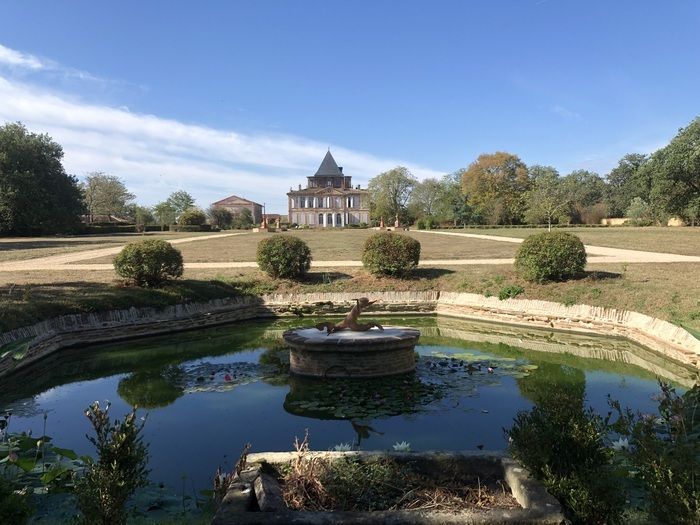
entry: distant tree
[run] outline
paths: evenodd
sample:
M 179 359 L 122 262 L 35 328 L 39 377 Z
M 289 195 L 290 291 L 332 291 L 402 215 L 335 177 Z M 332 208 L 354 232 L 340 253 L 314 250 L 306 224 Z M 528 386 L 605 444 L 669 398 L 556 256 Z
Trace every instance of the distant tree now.
M 594 222 L 588 215 L 588 211 L 593 208 L 596 204 L 603 202 L 606 194 L 606 186 L 604 180 L 596 173 L 585 170 L 575 170 L 562 179 L 562 184 L 566 192 L 567 198 L 571 204 L 570 209 L 569 216 L 571 223 L 587 223 Z
M 382 217 L 389 223 L 393 222 L 395 216 L 399 214 L 399 218 L 403 223 L 407 218 L 407 210 L 406 208 L 412 192 L 418 181 L 406 167 L 398 166 L 390 170 L 382 173 L 369 180 L 368 189 L 372 197 L 374 218 L 378 219 Z
M 81 184 L 81 188 L 87 208 L 89 222 L 91 222 L 94 215 L 106 215 L 111 223 L 111 216 L 127 216 L 129 204 L 135 199 L 135 195 L 129 192 L 124 183 L 118 177 L 109 175 L 102 172 L 90 172 Z
M 181 213 L 178 218 L 178 224 L 183 225 L 202 225 L 206 223 L 206 216 L 204 212 L 200 209 L 195 207 L 190 207 Z
M 525 206 L 524 199 L 524 192 L 529 188 L 529 179 L 526 165 L 515 155 L 505 152 L 498 152 L 491 154 L 483 154 L 462 173 L 462 191 L 467 197 L 467 202 L 473 209 L 476 214 L 492 224 L 516 224 L 522 221 Z
M 226 208 L 219 206 L 212 206 L 207 210 L 207 214 L 209 217 L 212 225 L 216 226 L 223 229 L 230 228 L 234 220 L 233 214 Z
M 687 221 L 692 226 L 696 226 L 700 220 L 700 196 L 697 196 L 694 200 L 690 202 L 681 215 L 683 219 Z
M 254 224 L 252 212 L 249 208 L 242 208 L 240 212 L 235 216 L 233 223 L 234 228 L 239 229 L 246 229 L 251 228 Z
M 137 231 L 141 232 L 145 231 L 145 226 L 155 223 L 155 218 L 152 212 L 151 208 L 143 206 L 137 205 L 133 205 L 130 212 L 130 215 L 133 219 L 136 226 Z
M 444 210 L 443 204 L 447 198 L 445 185 L 440 181 L 434 178 L 429 178 L 416 183 L 409 200 L 409 207 L 414 215 L 418 217 L 433 217 L 439 220 L 441 214 Z
M 529 171 L 535 175 L 532 179 L 531 188 L 525 193 L 526 207 L 525 218 L 529 224 L 538 224 L 544 221 L 548 224 L 548 229 L 551 230 L 551 224 L 565 214 L 569 207 L 566 191 L 557 171 L 553 167 L 545 166 L 532 166 Z
M 166 201 L 175 211 L 177 217 L 178 216 L 188 209 L 194 207 L 195 202 L 192 196 L 187 192 L 182 190 L 171 193 L 171 194 Z
M 31 133 L 20 123 L 9 123 L 0 127 L 0 233 L 47 233 L 67 231 L 78 223 L 80 214 L 84 212 L 84 205 L 76 178 L 66 174 L 61 162 L 63 151 L 60 145 L 53 141 L 48 135 Z
M 649 194 L 651 190 L 651 178 L 644 176 L 650 172 L 640 169 L 648 159 L 647 155 L 634 153 L 625 155 L 619 162 L 617 167 L 613 168 L 607 176 L 606 199 L 611 216 L 620 217 L 624 214 L 634 197 L 642 197 Z
M 178 215 L 177 211 L 168 201 L 164 201 L 155 205 L 153 208 L 153 214 L 157 222 L 162 226 L 174 224 Z
M 656 201 L 661 205 L 666 213 L 683 217 L 700 197 L 700 116 L 687 126 L 681 129 L 668 145 L 655 152 L 651 157 L 648 168 L 653 172 L 652 202 Z
M 647 224 L 651 223 L 653 216 L 652 210 L 650 206 L 646 201 L 639 197 L 634 197 L 631 202 L 630 205 L 626 211 L 625 216 L 637 223 L 642 224 Z

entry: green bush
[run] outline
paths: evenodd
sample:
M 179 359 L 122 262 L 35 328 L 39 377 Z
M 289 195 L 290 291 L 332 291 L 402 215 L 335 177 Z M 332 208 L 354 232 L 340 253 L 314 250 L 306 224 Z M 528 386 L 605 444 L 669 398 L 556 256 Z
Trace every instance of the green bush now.
M 113 264 L 118 275 L 133 282 L 138 286 L 147 287 L 157 286 L 171 278 L 176 278 L 181 276 L 183 272 L 183 260 L 181 252 L 164 240 L 143 240 L 127 244 L 115 258 Z
M 136 225 L 118 225 L 114 224 L 112 225 L 87 225 L 83 227 L 80 231 L 80 233 L 87 234 L 94 234 L 101 235 L 105 234 L 122 233 L 136 233 Z
M 197 225 L 185 225 L 180 224 L 176 225 L 170 225 L 170 231 L 177 232 L 197 232 L 220 231 L 214 229 L 211 225 L 207 224 Z
M 16 492 L 14 486 L 7 480 L 0 477 L 0 523 L 14 524 L 19 525 L 27 523 L 32 513 L 32 509 L 29 502 L 29 497 L 26 491 L 20 491 Z
M 420 242 L 408 236 L 387 232 L 375 234 L 368 238 L 365 243 L 362 258 L 363 265 L 373 274 L 404 277 L 410 274 L 417 266 L 419 262 L 421 247 Z
M 146 467 L 148 459 L 147 447 L 143 442 L 141 433 L 144 423 L 138 421 L 135 406 L 123 419 L 112 422 L 109 416 L 109 404 L 102 410 L 98 402 L 94 402 L 87 410 L 86 414 L 94 429 L 95 437 L 88 436 L 89 441 L 97 448 L 97 461 L 89 460 L 83 475 L 75 479 L 75 490 L 77 498 L 77 505 L 82 514 L 82 524 L 97 524 L 121 525 L 127 522 L 126 503 L 137 488 L 148 485 L 148 471 Z
M 279 235 L 260 241 L 257 248 L 257 262 L 261 270 L 274 278 L 299 278 L 308 272 L 312 259 L 309 247 L 302 239 L 289 235 Z
M 498 296 L 499 300 L 503 300 L 516 297 L 524 293 L 524 289 L 518 285 L 507 285 L 500 289 Z
M 200 226 L 206 223 L 206 215 L 200 208 L 192 207 L 185 210 L 178 218 L 178 225 L 195 225 Z
M 417 219 L 415 223 L 415 228 L 419 230 L 423 230 L 426 229 L 426 225 L 424 219 L 420 218 L 421 219 Z
M 630 437 L 628 454 L 637 473 L 637 478 L 642 480 L 646 488 L 650 514 L 658 519 L 660 523 L 687 525 L 700 523 L 700 382 L 679 397 L 668 383 L 660 382 L 661 392 L 658 398 L 658 416 L 653 414 L 633 414 L 629 409 L 622 411 L 618 402 L 611 401 L 611 405 L 621 416 L 615 427 L 622 434 Z
M 518 250 L 515 260 L 515 268 L 519 275 L 526 280 L 538 282 L 567 280 L 581 274 L 584 270 L 586 262 L 586 254 L 584 245 L 578 237 L 572 234 L 563 232 L 544 232 L 526 237 Z
M 532 410 L 517 412 L 512 429 L 505 431 L 510 439 L 510 451 L 513 457 L 522 463 L 562 504 L 570 520 L 575 524 L 622 524 L 625 495 L 613 473 L 613 451 L 605 446 L 609 424 L 592 410 L 583 408 L 583 392 L 568 386 L 538 397 L 536 406 Z

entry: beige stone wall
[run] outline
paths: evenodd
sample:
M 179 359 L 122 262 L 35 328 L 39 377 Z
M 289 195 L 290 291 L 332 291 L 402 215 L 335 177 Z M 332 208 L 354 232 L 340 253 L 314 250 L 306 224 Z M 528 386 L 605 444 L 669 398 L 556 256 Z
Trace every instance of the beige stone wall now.
M 134 308 L 97 314 L 69 315 L 49 320 L 27 327 L 0 334 L 0 356 L 10 344 L 26 344 L 25 358 L 15 362 L 10 354 L 0 359 L 0 377 L 16 366 L 25 366 L 63 348 L 96 343 L 170 333 L 237 321 L 267 317 L 336 314 L 345 313 L 360 295 L 380 300 L 366 316 L 400 314 L 436 314 L 526 326 L 536 326 L 560 330 L 600 334 L 624 337 L 684 364 L 700 368 L 700 341 L 683 329 L 665 321 L 638 313 L 583 305 L 566 306 L 553 302 L 517 299 L 500 300 L 494 297 L 487 298 L 481 295 L 449 292 L 360 292 L 356 293 L 273 294 L 258 298 L 234 298 L 178 305 L 158 310 L 150 308 Z

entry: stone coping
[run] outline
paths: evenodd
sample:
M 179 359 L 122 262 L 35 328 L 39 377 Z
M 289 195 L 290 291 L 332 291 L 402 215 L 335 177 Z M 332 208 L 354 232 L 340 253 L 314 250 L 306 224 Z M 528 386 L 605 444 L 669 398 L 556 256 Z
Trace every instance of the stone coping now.
M 383 330 L 375 328 L 365 331 L 357 331 L 343 330 L 329 334 L 315 328 L 305 328 L 288 330 L 283 333 L 283 337 L 288 343 L 309 350 L 324 350 L 330 347 L 349 349 L 354 347 L 369 349 L 376 344 L 399 343 L 403 345 L 416 345 L 420 336 L 420 331 L 414 328 L 407 327 L 385 326 Z
M 523 326 L 533 326 L 557 330 L 625 337 L 679 363 L 700 369 L 700 341 L 682 328 L 665 321 L 636 312 L 584 305 L 567 306 L 549 301 L 518 299 L 501 300 L 476 294 L 449 292 L 428 291 L 424 292 L 367 292 L 345 293 L 271 294 L 258 297 L 248 296 L 213 300 L 203 303 L 184 303 L 160 309 L 148 308 L 134 308 L 98 313 L 62 316 L 0 334 L 0 377 L 15 368 L 25 366 L 63 348 L 102 342 L 157 335 L 251 319 L 287 316 L 344 314 L 357 297 L 366 296 L 379 301 L 366 316 L 379 315 L 434 314 Z M 24 346 L 24 358 L 16 362 L 12 356 L 12 347 Z
M 345 457 L 355 457 L 368 461 L 389 457 L 399 462 L 410 462 L 422 471 L 437 471 L 448 468 L 453 472 L 455 468 L 466 476 L 499 477 L 507 482 L 515 499 L 523 508 L 514 509 L 467 510 L 456 512 L 447 512 L 423 510 L 418 511 L 330 512 L 310 512 L 290 511 L 283 502 L 278 484 L 272 477 L 262 473 L 270 469 L 266 465 L 277 467 L 287 464 L 297 456 L 296 452 L 265 452 L 250 454 L 247 459 L 247 467 L 240 477 L 234 479 L 222 503 L 212 521 L 212 525 L 224 525 L 277 524 L 286 523 L 323 525 L 328 524 L 422 524 L 531 524 L 550 525 L 566 523 L 560 504 L 519 464 L 502 451 L 473 451 L 453 452 L 431 451 L 411 453 L 401 452 L 362 451 L 340 452 L 314 452 L 306 453 L 307 459 L 325 459 L 331 461 Z

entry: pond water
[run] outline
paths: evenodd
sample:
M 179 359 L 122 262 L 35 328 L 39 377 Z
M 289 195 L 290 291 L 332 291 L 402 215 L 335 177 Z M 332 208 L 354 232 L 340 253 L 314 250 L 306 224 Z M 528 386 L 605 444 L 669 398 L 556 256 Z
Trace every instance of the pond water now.
M 150 444 L 150 478 L 155 482 L 178 488 L 184 481 L 198 489 L 209 488 L 217 466 L 232 467 L 245 443 L 251 442 L 253 451 L 290 450 L 295 436 L 302 437 L 308 428 L 312 449 L 325 450 L 344 442 L 368 450 L 391 449 L 396 442 L 409 441 L 412 450 L 446 449 L 451 450 L 505 449 L 504 427 L 509 427 L 517 411 L 531 408 L 542 396 L 556 395 L 558 388 L 576 388 L 597 411 L 607 413 L 607 395 L 634 409 L 653 412 L 655 405 L 650 396 L 658 391 L 656 376 L 666 378 L 682 388 L 691 384 L 695 373 L 621 339 L 585 336 L 444 318 L 406 318 L 382 320 L 387 324 L 419 327 L 422 334 L 416 373 L 374 380 L 311 380 L 288 376 L 288 355 L 281 336 L 289 326 L 311 326 L 318 320 L 304 319 L 234 324 L 205 330 L 71 350 L 4 380 L 0 385 L 0 414 L 12 409 L 12 432 L 31 430 L 36 437 L 46 429 L 56 445 L 84 454 L 94 453 L 85 436 L 91 430 L 83 409 L 96 400 L 112 402 L 112 417 L 123 416 L 134 403 L 146 414 L 145 441 Z

